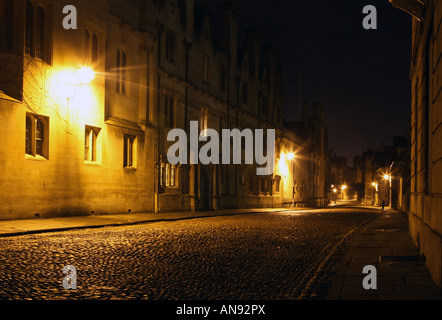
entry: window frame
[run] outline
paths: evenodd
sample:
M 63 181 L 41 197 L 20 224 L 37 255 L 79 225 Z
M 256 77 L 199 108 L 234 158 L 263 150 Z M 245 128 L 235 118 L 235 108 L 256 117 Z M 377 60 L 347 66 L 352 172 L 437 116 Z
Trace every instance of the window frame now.
M 35 59 L 51 65 L 51 44 L 50 17 L 48 8 L 40 3 L 36 3 L 30 0 L 25 1 L 25 27 L 24 31 L 25 35 L 24 44 L 24 54 Z M 32 18 L 32 21 L 28 21 Z
M 27 113 L 25 123 L 25 157 L 32 159 L 42 159 L 49 160 L 49 118 L 44 116 L 35 114 Z M 38 127 L 41 126 L 41 135 L 38 135 Z
M 137 136 L 129 134 L 124 134 L 123 141 L 123 168 L 128 169 L 136 169 L 137 167 Z
M 97 164 L 101 162 L 100 152 L 100 148 L 101 128 L 85 125 L 85 134 L 84 157 L 84 162 L 89 163 Z
M 129 95 L 127 76 L 128 58 L 127 52 L 126 51 L 119 48 L 117 49 L 116 64 L 117 75 L 116 78 L 116 92 L 120 94 L 127 95 Z

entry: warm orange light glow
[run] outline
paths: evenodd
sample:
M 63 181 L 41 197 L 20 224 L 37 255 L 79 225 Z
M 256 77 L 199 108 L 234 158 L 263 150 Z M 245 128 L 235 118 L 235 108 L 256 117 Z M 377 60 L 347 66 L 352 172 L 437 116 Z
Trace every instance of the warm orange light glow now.
M 79 84 L 86 85 L 84 84 L 89 84 L 93 81 L 95 77 L 95 73 L 91 68 L 87 67 L 82 67 L 81 69 L 77 70 L 77 75 L 79 82 Z
M 385 176 L 384 174 L 384 179 L 386 180 L 390 180 L 390 175 L 386 174 Z
M 347 189 L 347 187 L 348 186 L 344 185 L 340 188 L 343 190 Z
M 337 193 L 337 189 L 335 187 L 333 190 L 334 193 Z
M 372 184 L 373 187 L 376 187 L 376 183 L 374 181 Z
M 287 176 L 288 172 L 288 168 L 285 162 L 286 162 L 286 155 L 283 153 L 282 152 L 280 157 L 279 164 L 279 168 L 281 175 L 286 176 Z
M 295 158 L 295 154 L 294 153 L 290 153 L 287 155 L 287 159 L 289 160 L 293 160 Z

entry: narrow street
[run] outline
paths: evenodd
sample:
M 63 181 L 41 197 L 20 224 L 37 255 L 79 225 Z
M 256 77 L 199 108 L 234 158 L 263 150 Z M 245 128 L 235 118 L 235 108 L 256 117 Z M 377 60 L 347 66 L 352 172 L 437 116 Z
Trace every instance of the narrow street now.
M 197 300 L 232 299 L 236 300 L 251 299 L 256 300 L 324 299 L 329 288 L 331 278 L 336 271 L 352 237 L 364 223 L 377 216 L 379 211 L 360 208 L 338 208 L 292 212 L 250 214 L 168 222 L 159 222 L 132 226 L 112 227 L 13 237 L 0 239 L 0 299 L 48 299 L 52 300 L 109 299 L 138 299 L 153 300 L 162 299 Z M 77 270 L 77 290 L 64 290 L 62 268 L 72 264 Z

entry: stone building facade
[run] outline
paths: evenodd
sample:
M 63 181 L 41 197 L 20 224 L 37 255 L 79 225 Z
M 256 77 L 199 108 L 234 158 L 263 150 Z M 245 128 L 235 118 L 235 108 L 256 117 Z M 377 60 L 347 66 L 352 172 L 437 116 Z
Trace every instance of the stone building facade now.
M 442 163 L 442 107 L 441 86 L 442 66 L 441 62 L 442 34 L 441 26 L 442 10 L 442 2 L 433 0 L 417 1 L 413 0 L 403 1 L 389 0 L 393 5 L 411 14 L 412 18 L 412 60 L 410 73 L 412 94 L 411 113 L 411 182 L 410 189 L 411 193 L 410 202 L 410 231 L 413 238 L 420 251 L 426 258 L 427 265 L 437 285 L 442 289 Z
M 0 150 L 0 201 L 0 219 L 47 217 L 66 215 L 177 211 L 248 207 L 275 207 L 290 199 L 303 202 L 306 198 L 322 198 L 321 167 L 308 165 L 314 146 L 295 133 L 284 130 L 282 116 L 281 64 L 277 50 L 271 46 L 262 46 L 257 30 L 248 30 L 241 41 L 238 31 L 239 12 L 230 1 L 220 5 L 221 32 L 219 39 L 215 36 L 211 17 L 204 6 L 200 7 L 192 0 L 99 0 L 95 1 L 29 0 L 3 0 L 0 9 L 0 112 L 3 146 Z M 256 165 L 190 164 L 170 164 L 166 153 L 174 141 L 168 141 L 168 133 L 175 128 L 182 129 L 190 136 L 190 121 L 196 121 L 200 130 L 207 129 L 273 129 L 276 133 L 276 169 L 272 175 L 256 176 Z M 62 11 L 68 4 L 77 8 L 77 28 L 67 29 L 63 27 L 67 14 Z M 95 77 L 83 80 L 90 70 L 95 71 Z M 289 164 L 288 153 L 296 153 L 297 157 Z M 189 149 L 193 142 L 188 138 Z

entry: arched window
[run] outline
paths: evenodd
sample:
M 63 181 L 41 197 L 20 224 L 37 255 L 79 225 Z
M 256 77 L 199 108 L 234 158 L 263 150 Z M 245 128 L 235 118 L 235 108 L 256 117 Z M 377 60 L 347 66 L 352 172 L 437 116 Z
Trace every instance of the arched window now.
M 116 63 L 117 69 L 117 76 L 116 91 L 119 93 L 126 94 L 127 92 L 127 57 L 126 53 L 123 51 L 117 50 L 117 59 Z
M 34 50 L 34 6 L 30 1 L 26 1 L 26 16 L 25 37 L 25 53 L 29 55 L 33 56 Z
M 50 57 L 50 47 L 48 41 L 47 33 L 48 21 L 44 7 L 40 6 L 35 6 L 32 1 L 27 0 L 26 3 L 25 40 L 25 54 L 34 57 L 43 61 L 49 63 Z
M 35 54 L 36 58 L 40 59 L 44 61 L 45 61 L 45 13 L 43 8 L 39 6 L 37 9 L 37 18 L 36 35 Z
M 127 56 L 125 52 L 123 52 L 122 55 L 122 93 L 125 94 L 126 94 L 126 84 L 127 60 Z

